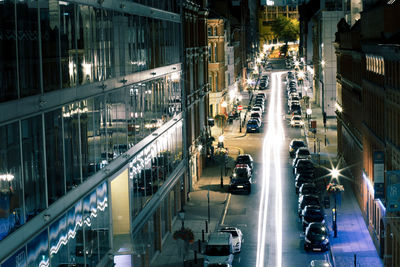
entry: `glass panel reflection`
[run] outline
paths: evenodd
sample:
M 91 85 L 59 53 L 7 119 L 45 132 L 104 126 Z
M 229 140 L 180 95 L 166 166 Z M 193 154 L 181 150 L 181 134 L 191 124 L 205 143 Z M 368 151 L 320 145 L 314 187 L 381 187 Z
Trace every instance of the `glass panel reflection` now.
M 22 149 L 24 172 L 25 209 L 27 222 L 46 208 L 46 201 L 44 191 L 45 186 L 44 165 L 43 140 L 42 115 L 24 120 L 21 121 Z
M 1 38 L 0 43 L 0 82 L 1 86 L 0 95 L 0 102 L 16 99 L 18 97 L 17 84 L 17 69 L 16 46 L 16 37 L 15 12 L 14 10 L 15 4 L 13 0 L 4 0 L 0 6 L 0 16 L 2 20 L 0 24 L 0 30 L 4 35 L 9 37 L 7 38 Z
M 49 266 L 48 245 L 48 238 L 47 229 L 40 234 L 27 244 L 28 256 L 28 267 L 47 266 Z
M 26 222 L 23 215 L 23 192 L 21 164 L 19 124 L 17 122 L 1 127 L 0 128 L 0 241 L 10 233 Z

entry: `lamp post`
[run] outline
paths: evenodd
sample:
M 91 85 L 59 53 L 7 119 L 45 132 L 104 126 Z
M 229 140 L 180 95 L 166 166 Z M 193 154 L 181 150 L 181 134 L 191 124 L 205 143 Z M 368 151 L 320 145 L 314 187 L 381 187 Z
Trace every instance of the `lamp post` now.
M 312 113 L 312 109 L 311 108 L 307 108 L 306 112 L 308 120 L 308 127 L 310 127 L 310 121 Z
M 179 212 L 179 216 L 181 220 L 181 227 L 182 231 L 184 229 L 184 225 L 185 211 L 182 206 L 181 209 Z
M 222 189 L 223 187 L 223 172 L 224 164 L 222 164 L 225 159 L 224 157 L 223 150 L 224 144 L 223 146 L 224 136 L 222 135 L 220 135 L 218 139 L 218 146 L 220 150 L 219 156 L 220 158 L 220 185 Z
M 338 169 L 334 168 L 330 172 L 332 178 L 330 183 L 329 183 L 327 187 L 327 191 L 331 193 L 334 193 L 334 198 L 335 202 L 334 207 L 332 210 L 332 216 L 333 224 L 334 236 L 336 239 L 337 235 L 337 197 L 339 192 L 344 191 L 344 189 L 343 185 L 340 185 L 338 180 L 339 174 L 340 174 Z

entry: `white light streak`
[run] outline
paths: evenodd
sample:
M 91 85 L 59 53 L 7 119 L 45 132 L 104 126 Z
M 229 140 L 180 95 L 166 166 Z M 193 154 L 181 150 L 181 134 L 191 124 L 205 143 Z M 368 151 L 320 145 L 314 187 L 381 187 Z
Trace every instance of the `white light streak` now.
M 284 139 L 284 135 L 282 118 L 281 83 L 281 73 L 272 73 L 272 77 L 271 91 L 268 116 L 268 129 L 263 141 L 263 164 L 261 198 L 259 208 L 258 230 L 256 266 L 261 267 L 266 266 L 265 258 L 269 259 L 268 265 L 274 262 L 277 267 L 282 267 L 282 212 L 283 208 L 281 162 L 281 149 Z M 275 204 L 273 217 L 275 228 L 275 233 L 267 233 L 267 228 L 270 229 L 273 227 L 267 227 L 267 223 L 270 193 L 274 193 L 270 195 L 276 199 L 270 201 Z M 275 237 L 275 249 L 270 249 L 269 255 L 265 255 L 267 236 L 270 237 Z M 270 183 L 271 176 L 270 172 L 273 168 L 275 172 L 273 176 L 274 182 Z M 270 258 L 274 255 L 275 259 Z

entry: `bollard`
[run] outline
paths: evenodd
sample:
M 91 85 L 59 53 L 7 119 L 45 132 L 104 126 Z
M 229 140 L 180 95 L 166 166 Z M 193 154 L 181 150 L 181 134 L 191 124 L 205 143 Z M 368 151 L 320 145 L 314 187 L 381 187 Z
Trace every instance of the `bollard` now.
M 197 252 L 198 251 L 194 250 L 194 263 L 197 264 Z
M 202 228 L 202 242 L 205 242 L 204 230 Z
M 208 232 L 208 222 L 206 219 L 205 224 L 206 227 L 205 228 L 207 229 L 205 230 L 207 234 Z
M 356 267 L 357 260 L 356 259 L 356 254 L 354 254 L 354 267 Z

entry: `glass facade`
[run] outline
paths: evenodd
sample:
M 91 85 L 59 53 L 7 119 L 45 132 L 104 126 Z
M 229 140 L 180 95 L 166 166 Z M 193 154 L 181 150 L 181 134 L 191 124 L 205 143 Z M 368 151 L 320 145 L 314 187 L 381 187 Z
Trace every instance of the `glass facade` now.
M 96 82 L 125 80 L 139 75 L 128 75 L 181 62 L 181 24 L 175 13 L 181 13 L 176 0 L 139 0 L 134 2 L 157 9 L 167 20 L 142 16 L 119 10 L 105 9 L 67 1 L 46 0 L 38 2 L 4 0 L 0 6 L 0 15 L 3 20 L 0 26 L 0 103 L 36 95 L 55 96 L 61 99 L 76 87 L 76 97 L 52 107 L 41 106 L 37 113 L 0 123 L 0 242 L 20 227 L 50 206 L 55 207 L 60 199 L 83 183 L 124 153 L 167 123 L 172 124 L 172 119 L 182 112 L 181 72 L 173 67 L 174 72 L 165 71 L 152 78 L 114 88 L 96 92 L 89 96 L 79 97 L 83 90 L 97 88 Z M 107 178 L 75 203 L 60 210 L 61 215 L 42 228 L 32 239 L 21 241 L 21 246 L 13 254 L 0 259 L 0 266 L 96 266 L 109 253 L 112 243 L 112 216 L 108 203 L 111 196 L 110 179 Z M 130 224 L 134 220 L 183 159 L 183 123 L 179 119 L 132 157 L 129 166 L 127 179 L 129 187 L 128 200 Z M 157 236 L 154 231 L 160 231 L 164 237 L 168 231 L 168 220 L 176 214 L 178 199 L 176 189 L 172 195 L 163 200 L 160 208 L 162 221 L 160 226 L 154 213 L 140 235 L 146 244 L 143 249 L 147 259 L 151 258 L 159 248 L 151 241 Z M 173 203 L 172 216 L 169 206 L 171 199 Z M 133 263 L 139 260 L 132 256 Z M 145 264 L 142 257 L 139 264 Z
M 40 5 L 26 0 L 16 1 L 4 0 L 0 6 L 0 15 L 3 20 L 0 26 L 0 33 L 8 38 L 0 38 L 0 82 L 2 89 L 0 93 L 0 102 L 39 94 L 105 80 L 180 62 L 180 23 L 135 15 L 64 1 L 55 2 L 51 0 L 40 1 Z M 141 3 L 166 11 L 178 12 L 176 1 L 172 0 L 164 1 L 152 0 Z

